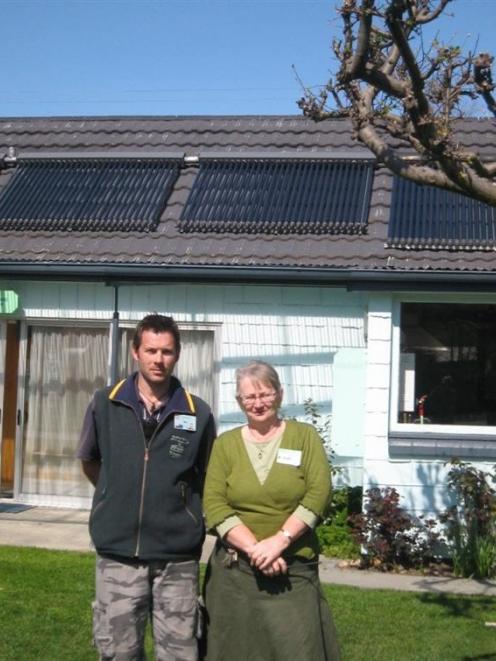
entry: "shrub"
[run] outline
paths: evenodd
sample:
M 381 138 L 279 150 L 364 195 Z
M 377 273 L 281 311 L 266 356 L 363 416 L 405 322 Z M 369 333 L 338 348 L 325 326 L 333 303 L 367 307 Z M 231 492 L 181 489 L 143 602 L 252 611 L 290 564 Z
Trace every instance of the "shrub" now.
M 307 398 L 303 404 L 306 422 L 314 426 L 322 440 L 327 454 L 333 475 L 341 470 L 334 465 L 335 457 L 335 452 L 331 445 L 330 435 L 331 419 L 331 415 L 322 415 L 319 411 L 319 405 L 311 398 Z
M 327 516 L 317 528 L 317 532 L 322 552 L 325 556 L 347 559 L 354 559 L 359 557 L 360 549 L 353 537 L 348 520 L 349 514 L 361 512 L 362 487 L 346 487 L 333 490 Z M 314 426 L 322 439 L 327 454 L 332 476 L 338 474 L 342 468 L 335 466 L 335 453 L 331 445 L 330 436 L 331 416 L 320 414 L 319 405 L 310 398 L 304 401 L 305 420 Z
M 333 491 L 327 517 L 317 529 L 317 533 L 320 543 L 322 552 L 325 556 L 347 559 L 355 559 L 360 557 L 360 548 L 353 536 L 348 520 L 350 515 L 361 511 L 362 487 L 345 487 Z
M 457 459 L 451 459 L 447 482 L 456 503 L 441 514 L 441 520 L 444 524 L 446 537 L 452 548 L 453 565 L 455 574 L 464 577 L 484 578 L 496 576 L 496 492 L 489 483 L 496 481 L 494 476 Z
M 431 520 L 424 521 L 421 517 L 416 518 L 411 516 L 399 504 L 399 494 L 393 487 L 379 488 L 370 488 L 366 493 L 363 513 L 350 515 L 350 521 L 355 539 L 362 547 L 365 552 L 363 559 L 365 566 L 373 566 L 386 570 L 399 565 L 406 567 L 417 567 L 427 565 L 434 556 L 434 549 L 439 537 L 435 529 L 435 522 Z

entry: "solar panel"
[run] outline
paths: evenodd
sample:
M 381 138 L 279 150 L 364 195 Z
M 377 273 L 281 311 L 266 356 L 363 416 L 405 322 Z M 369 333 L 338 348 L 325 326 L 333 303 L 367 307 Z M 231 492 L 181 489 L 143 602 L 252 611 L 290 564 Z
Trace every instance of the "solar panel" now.
M 430 186 L 420 185 L 400 177 L 394 177 L 388 232 L 388 243 L 389 247 L 419 249 L 493 249 L 496 241 L 496 209 L 479 201 L 460 194 Z
M 212 232 L 277 233 L 337 233 L 360 234 L 366 232 L 374 163 L 365 160 L 359 161 L 348 159 L 335 160 L 241 159 L 225 159 L 201 160 L 199 170 L 181 216 L 181 229 L 185 232 Z
M 155 229 L 179 172 L 179 162 L 159 159 L 82 159 L 46 159 L 20 160 L 11 180 L 0 195 L 0 228 L 14 230 L 99 231 L 150 231 Z

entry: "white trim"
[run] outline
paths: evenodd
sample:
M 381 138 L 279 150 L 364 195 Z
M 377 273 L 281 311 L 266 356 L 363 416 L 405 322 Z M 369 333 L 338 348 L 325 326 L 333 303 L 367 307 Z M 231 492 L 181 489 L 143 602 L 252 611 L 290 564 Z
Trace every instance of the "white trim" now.
M 213 322 L 209 321 L 203 322 L 196 322 L 182 321 L 175 319 L 180 331 L 182 330 L 215 331 L 219 329 L 222 325 L 222 322 Z M 136 328 L 137 322 L 134 320 L 127 319 L 123 320 L 122 317 L 119 321 L 119 328 L 130 328 L 134 330 Z
M 25 317 L 23 320 L 30 326 L 71 327 L 80 327 L 84 326 L 104 328 L 111 325 L 111 318 L 105 319 L 101 318 L 101 319 L 96 318 L 92 319 L 71 317 L 64 318 L 58 317 Z
M 14 500 L 20 499 L 20 491 L 22 475 L 23 441 L 25 401 L 26 391 L 27 357 L 27 343 L 28 325 L 26 321 L 22 321 L 20 325 L 18 380 L 16 410 L 16 432 L 15 455 L 14 488 Z M 19 421 L 19 412 L 21 412 L 20 417 Z
M 419 303 L 440 303 L 463 304 L 492 304 L 496 305 L 496 293 L 476 292 L 471 293 L 463 292 L 456 293 L 450 292 L 444 292 L 414 293 L 406 292 L 393 295 L 396 300 L 402 303 L 418 302 Z
M 44 507 L 54 507 L 89 510 L 91 509 L 92 499 L 91 497 L 75 497 L 55 495 L 31 494 L 20 494 L 8 502 L 13 502 L 23 504 Z
M 405 426 L 397 422 L 399 399 L 399 374 L 400 352 L 401 328 L 400 324 L 401 320 L 401 303 L 404 301 L 393 299 L 392 310 L 392 327 L 391 340 L 392 344 L 391 351 L 391 375 L 390 398 L 390 413 L 389 428 L 392 432 L 398 424 L 401 429 Z

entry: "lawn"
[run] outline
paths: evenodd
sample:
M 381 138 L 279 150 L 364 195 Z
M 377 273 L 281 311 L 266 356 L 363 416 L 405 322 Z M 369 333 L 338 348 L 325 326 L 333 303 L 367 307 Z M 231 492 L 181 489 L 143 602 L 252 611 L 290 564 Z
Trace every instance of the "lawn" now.
M 340 637 L 344 661 L 443 661 L 496 660 L 496 629 L 484 627 L 484 621 L 496 621 L 496 598 L 447 596 L 428 593 L 405 593 L 389 591 L 372 591 L 340 586 L 325 586 L 326 595 L 332 607 Z M 5 661 L 95 661 L 97 657 L 91 646 L 91 625 L 90 604 L 93 593 L 94 555 L 10 547 L 0 547 L 0 614 L 2 625 L 0 640 L 0 660 Z

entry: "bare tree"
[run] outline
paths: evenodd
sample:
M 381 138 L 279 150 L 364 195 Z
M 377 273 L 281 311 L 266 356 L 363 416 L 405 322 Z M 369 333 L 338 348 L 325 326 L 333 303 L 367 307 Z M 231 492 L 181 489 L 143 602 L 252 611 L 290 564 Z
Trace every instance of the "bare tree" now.
M 491 69 L 493 57 L 486 53 L 464 55 L 459 47 L 443 45 L 436 39 L 425 49 L 423 42 L 422 28 L 439 17 L 451 0 L 340 0 L 339 12 L 343 22 L 343 38 L 333 41 L 333 50 L 339 64 L 338 72 L 317 95 L 307 89 L 299 104 L 305 115 L 319 121 L 332 117 L 350 117 L 354 135 L 376 155 L 377 159 L 394 173 L 419 183 L 432 185 L 458 192 L 496 206 L 496 162 L 486 162 L 475 152 L 460 144 L 455 135 L 456 119 L 463 117 L 467 99 L 483 99 L 489 113 L 496 117 L 496 105 Z

